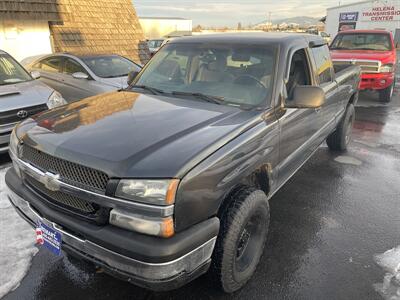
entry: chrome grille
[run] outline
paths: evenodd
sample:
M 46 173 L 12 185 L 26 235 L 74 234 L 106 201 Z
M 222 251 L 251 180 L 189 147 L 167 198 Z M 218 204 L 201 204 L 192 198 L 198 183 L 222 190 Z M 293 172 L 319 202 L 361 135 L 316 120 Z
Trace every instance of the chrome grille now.
M 367 60 L 335 60 L 333 61 L 335 65 L 356 65 L 361 67 L 361 72 L 364 73 L 379 73 L 381 65 L 381 61 Z
M 96 209 L 93 204 L 90 203 L 71 195 L 56 191 L 51 191 L 47 189 L 44 185 L 33 178 L 27 175 L 26 174 L 26 179 L 28 183 L 33 189 L 42 194 L 46 196 L 50 202 L 55 202 L 64 206 L 68 207 L 68 209 L 72 209 L 77 211 L 80 213 L 88 214 L 92 214 L 96 212 Z
M 32 106 L 30 107 L 18 109 L 2 112 L 0 114 L 0 125 L 9 124 L 19 122 L 23 120 L 24 119 L 36 114 L 44 111 L 48 109 L 47 105 L 43 103 L 43 105 Z M 27 115 L 23 118 L 22 118 L 17 115 L 19 111 L 25 111 Z
M 105 193 L 107 184 L 109 179 L 108 175 L 100 171 L 74 163 L 61 159 L 52 156 L 26 145 L 22 145 L 21 150 L 21 158 L 25 161 L 46 172 L 51 172 L 60 175 L 60 180 L 69 184 L 82 188 L 97 192 Z

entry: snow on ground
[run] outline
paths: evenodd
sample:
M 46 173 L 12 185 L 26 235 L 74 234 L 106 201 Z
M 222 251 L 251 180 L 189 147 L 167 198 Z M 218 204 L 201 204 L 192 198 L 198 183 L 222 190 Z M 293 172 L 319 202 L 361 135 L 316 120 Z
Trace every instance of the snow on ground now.
M 9 292 L 17 287 L 28 271 L 31 264 L 32 257 L 36 254 L 38 250 L 34 245 L 36 240 L 34 231 L 15 211 L 9 202 L 6 196 L 6 188 L 4 177 L 7 169 L 1 169 L 0 172 L 0 254 L 0 299 Z
M 375 290 L 382 295 L 383 298 L 389 300 L 400 300 L 400 246 L 399 246 L 380 254 L 375 256 L 375 260 L 377 264 L 383 268 L 386 272 L 382 283 L 378 283 L 374 285 Z

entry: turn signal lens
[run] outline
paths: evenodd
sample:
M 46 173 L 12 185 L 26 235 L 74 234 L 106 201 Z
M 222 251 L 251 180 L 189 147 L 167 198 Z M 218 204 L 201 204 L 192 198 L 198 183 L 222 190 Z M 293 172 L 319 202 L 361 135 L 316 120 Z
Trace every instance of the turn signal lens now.
M 110 213 L 110 217 L 109 221 L 112 225 L 129 230 L 144 234 L 168 238 L 174 235 L 174 223 L 172 217 L 160 218 L 152 218 L 141 216 L 131 213 L 122 211 L 117 209 L 113 209 Z

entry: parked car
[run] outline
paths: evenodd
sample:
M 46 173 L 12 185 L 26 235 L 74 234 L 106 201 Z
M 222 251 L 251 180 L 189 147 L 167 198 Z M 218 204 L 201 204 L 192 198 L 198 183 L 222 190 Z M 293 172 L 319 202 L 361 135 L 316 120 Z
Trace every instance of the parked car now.
M 361 66 L 362 72 L 362 78 L 360 86 L 360 90 L 375 90 L 379 92 L 379 99 L 384 102 L 390 102 L 394 92 L 397 61 L 396 47 L 391 33 L 383 30 L 351 30 L 338 33 L 331 45 L 331 53 L 334 64 L 338 65 L 347 64 L 353 64 Z
M 158 52 L 158 51 L 162 45 L 164 41 L 164 39 L 153 39 L 148 41 L 148 45 L 151 56 L 155 56 L 153 55 Z
M 124 57 L 117 55 L 94 55 L 78 56 L 70 54 L 52 54 L 40 58 L 31 62 L 26 66 L 28 70 L 40 72 L 42 81 L 46 84 L 61 92 L 65 99 L 69 102 L 106 92 L 112 91 L 126 87 L 127 74 L 131 71 L 141 71 L 141 66 Z
M 292 34 L 241 34 L 227 34 L 181 38 L 166 44 L 131 83 L 129 89 L 96 96 L 53 110 L 22 123 L 13 131 L 11 154 L 15 167 L 7 172 L 6 181 L 10 190 L 9 199 L 21 216 L 34 226 L 40 222 L 46 247 L 58 255 L 61 250 L 93 262 L 108 272 L 138 285 L 155 290 L 169 290 L 179 287 L 211 269 L 225 293 L 236 291 L 248 281 L 258 265 L 267 237 L 270 212 L 268 201 L 309 158 L 325 140 L 331 150 L 345 150 L 350 140 L 355 113 L 354 106 L 358 98 L 359 66 L 345 66 L 334 70 L 326 43 L 319 36 Z
M 7 53 L 0 50 L 0 140 L 0 153 L 4 153 L 8 151 L 9 140 L 12 129 L 17 123 L 35 114 L 46 110 L 49 108 L 53 108 L 66 103 L 60 93 L 42 83 L 36 79 L 40 76 L 36 71 L 30 74 L 13 58 Z

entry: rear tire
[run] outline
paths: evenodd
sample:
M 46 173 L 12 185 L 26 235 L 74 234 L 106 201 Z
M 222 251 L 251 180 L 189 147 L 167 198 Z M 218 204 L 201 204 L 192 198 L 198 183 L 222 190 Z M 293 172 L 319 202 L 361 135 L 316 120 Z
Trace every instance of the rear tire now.
M 268 199 L 263 191 L 252 189 L 244 189 L 235 194 L 231 202 L 225 209 L 221 218 L 221 227 L 212 259 L 213 263 L 211 271 L 222 290 L 228 293 L 234 292 L 244 286 L 254 273 L 263 252 L 267 236 L 270 217 Z
M 352 129 L 354 123 L 355 117 L 355 110 L 353 104 L 348 104 L 345 114 L 343 118 L 338 125 L 335 131 L 329 135 L 326 141 L 330 150 L 335 151 L 346 151 L 351 139 Z
M 386 103 L 389 103 L 391 100 L 394 92 L 395 82 L 393 82 L 393 84 L 385 89 L 379 91 L 379 100 Z

